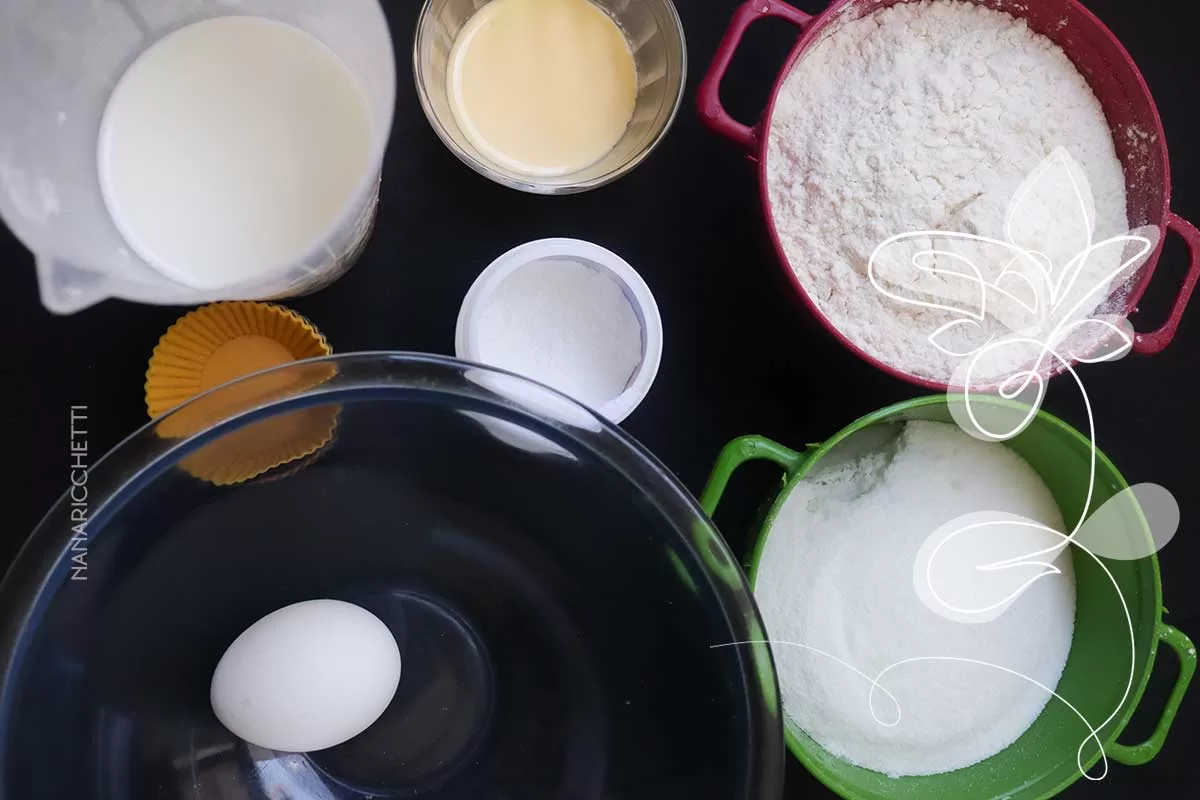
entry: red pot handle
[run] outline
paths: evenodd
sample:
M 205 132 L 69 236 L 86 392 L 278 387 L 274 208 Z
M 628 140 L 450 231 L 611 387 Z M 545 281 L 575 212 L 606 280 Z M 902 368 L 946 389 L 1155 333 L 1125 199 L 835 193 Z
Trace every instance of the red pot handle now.
M 748 126 L 733 119 L 724 109 L 719 96 L 720 85 L 745 32 L 755 22 L 764 18 L 778 18 L 788 21 L 803 31 L 812 20 L 812 16 L 778 0 L 748 0 L 737 9 L 709 67 L 697 90 L 697 105 L 703 123 L 714 132 L 731 140 L 749 152 L 754 153 L 758 146 L 758 132 L 756 127 Z
M 1159 353 L 1168 346 L 1174 337 L 1192 294 L 1200 280 L 1200 231 L 1189 222 L 1173 213 L 1169 213 L 1166 220 L 1167 231 L 1173 231 L 1184 239 L 1190 249 L 1190 265 L 1169 316 L 1164 324 L 1157 330 L 1150 333 L 1137 333 L 1134 338 L 1133 351 L 1147 355 Z

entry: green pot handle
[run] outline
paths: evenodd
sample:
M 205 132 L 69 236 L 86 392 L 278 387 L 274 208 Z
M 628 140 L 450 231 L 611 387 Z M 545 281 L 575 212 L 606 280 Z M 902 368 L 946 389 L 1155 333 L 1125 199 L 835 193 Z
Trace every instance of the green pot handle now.
M 723 448 L 701 495 L 700 504 L 705 513 L 712 517 L 732 475 L 742 464 L 754 460 L 766 460 L 779 464 L 790 478 L 808 459 L 810 454 L 797 452 L 764 437 L 751 435 L 736 438 Z
M 1134 745 L 1124 745 L 1114 742 L 1106 746 L 1105 753 L 1119 763 L 1131 766 L 1146 764 L 1158 755 L 1197 667 L 1197 656 L 1195 646 L 1187 636 L 1177 629 L 1164 623 L 1159 623 L 1157 630 L 1158 642 L 1167 644 L 1174 650 L 1180 661 L 1179 673 L 1172 691 L 1168 698 L 1159 721 L 1153 733 L 1147 741 Z

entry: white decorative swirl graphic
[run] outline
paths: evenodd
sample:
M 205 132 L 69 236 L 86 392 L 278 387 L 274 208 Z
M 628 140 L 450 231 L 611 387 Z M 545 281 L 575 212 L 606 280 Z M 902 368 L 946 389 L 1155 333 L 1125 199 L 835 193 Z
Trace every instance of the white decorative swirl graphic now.
M 1120 359 L 1133 348 L 1132 326 L 1122 315 L 1089 316 L 1142 265 L 1156 247 L 1162 232 L 1152 227 L 1094 242 L 1096 208 L 1085 173 L 1064 148 L 1058 148 L 1029 175 L 1011 201 L 1004 225 L 1004 240 L 948 231 L 925 231 L 894 236 L 874 250 L 867 271 L 873 287 L 894 301 L 944 311 L 958 317 L 929 333 L 928 342 L 944 354 L 965 359 L 951 383 L 948 399 L 954 419 L 969 435 L 999 443 L 1018 436 L 1038 416 L 1049 376 L 1060 369 L 1070 375 L 1082 396 L 1088 420 L 1089 456 L 1086 496 L 1078 520 L 1069 535 L 999 509 L 964 515 L 931 532 L 914 563 L 914 589 L 928 608 L 945 617 L 963 623 L 985 622 L 1000 616 L 1036 581 L 1061 574 L 1052 562 L 1073 544 L 1099 564 L 1121 601 L 1130 645 L 1130 671 L 1121 700 L 1104 721 L 1094 727 L 1068 700 L 1042 685 L 1084 721 L 1090 733 L 1077 748 L 1077 765 L 1083 776 L 1096 781 L 1108 773 L 1107 757 L 1097 732 L 1115 719 L 1132 691 L 1135 677 L 1136 642 L 1128 605 L 1115 578 L 1091 548 L 1080 542 L 1086 524 L 1088 544 L 1105 554 L 1139 559 L 1157 551 L 1173 536 L 1178 524 L 1178 506 L 1165 488 L 1141 486 L 1123 490 L 1092 516 L 1097 464 L 1096 431 L 1092 404 L 1073 363 L 1101 363 Z M 956 538 L 991 529 L 1003 529 L 1002 544 L 1015 550 L 1013 556 L 973 565 L 965 548 L 952 563 L 938 563 Z M 1105 767 L 1098 779 L 1086 774 L 1083 754 L 1087 741 L 1095 741 Z M 908 250 L 907 262 L 887 280 L 883 259 L 898 245 Z M 969 586 L 977 596 L 981 585 L 991 594 L 964 608 L 946 597 Z M 1002 355 L 1015 352 L 1026 359 L 1026 366 L 995 378 Z M 982 250 L 999 268 L 988 271 L 963 254 L 964 245 Z M 952 333 L 961 334 L 975 333 L 984 341 L 966 349 L 948 344 Z M 1143 540 L 1131 534 L 1142 520 L 1151 522 L 1152 537 Z M 899 662 L 882 670 L 875 683 L 893 668 L 915 660 L 962 660 L 951 657 L 929 656 Z M 1153 500 L 1154 512 L 1141 516 L 1139 498 Z M 996 664 L 986 664 L 1034 683 L 1032 679 Z M 978 393 L 992 394 L 991 403 L 976 404 Z M 1049 218 L 1063 229 L 1044 230 Z M 1009 330 L 997 335 L 997 323 Z M 1045 212 L 1054 206 L 1057 216 Z
M 953 419 L 970 435 L 989 442 L 1005 442 L 1021 434 L 1038 416 L 1051 374 L 1069 373 L 1084 401 L 1090 446 L 1086 495 L 1077 521 L 1067 534 L 1027 518 L 997 510 L 962 515 L 931 532 L 913 564 L 914 590 L 930 610 L 962 624 L 984 623 L 1000 616 L 1036 581 L 1062 574 L 1053 562 L 1072 544 L 1096 562 L 1110 581 L 1124 612 L 1131 668 L 1120 703 L 1096 726 L 1055 690 L 1005 666 L 956 656 L 922 655 L 895 662 L 872 677 L 826 651 L 800 643 L 767 640 L 767 644 L 801 648 L 844 665 L 870 683 L 868 702 L 873 720 L 887 728 L 900 724 L 900 704 L 881 682 L 888 673 L 910 663 L 933 661 L 973 663 L 1002 671 L 1036 685 L 1068 707 L 1089 730 L 1076 752 L 1077 767 L 1085 779 L 1100 780 L 1108 774 L 1108 761 L 1099 732 L 1116 719 L 1133 691 L 1137 659 L 1133 622 L 1122 589 L 1101 558 L 1132 559 L 1148 557 L 1166 545 L 1179 526 L 1178 504 L 1165 488 L 1145 483 L 1120 491 L 1092 515 L 1098 458 L 1093 407 L 1074 365 L 1112 362 L 1129 353 L 1133 345 L 1132 326 L 1122 314 L 1092 312 L 1105 307 L 1157 247 L 1162 231 L 1149 226 L 1095 243 L 1096 209 L 1085 173 L 1065 149 L 1059 147 L 1024 180 L 1009 205 L 1002 239 L 941 229 L 895 235 L 876 247 L 867 266 L 872 287 L 894 302 L 945 312 L 953 318 L 928 333 L 929 345 L 961 361 L 947 395 Z M 954 546 L 959 537 L 1002 530 L 1005 536 L 991 541 L 986 563 L 972 563 L 982 550 Z M 1093 741 L 1104 765 L 1098 777 L 1086 774 L 1084 750 Z M 894 721 L 881 719 L 874 707 L 878 691 L 888 697 L 896 710 Z M 1012 556 L 995 558 L 996 547 L 1011 547 Z M 1022 364 L 1016 369 L 999 368 L 1012 363 Z

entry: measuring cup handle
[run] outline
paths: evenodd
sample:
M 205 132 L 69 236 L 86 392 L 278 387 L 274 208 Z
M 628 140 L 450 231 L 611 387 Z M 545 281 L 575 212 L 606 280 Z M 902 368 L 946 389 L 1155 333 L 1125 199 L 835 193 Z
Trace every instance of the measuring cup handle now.
M 1192 294 L 1200 278 L 1200 231 L 1188 221 L 1170 212 L 1166 221 L 1167 232 L 1173 231 L 1182 237 L 1188 245 L 1190 253 L 1190 265 L 1170 313 L 1165 323 L 1158 329 L 1150 333 L 1137 333 L 1134 338 L 1133 348 L 1137 353 L 1149 355 L 1160 352 L 1168 346 L 1174 337 Z
M 758 148 L 758 129 L 734 120 L 724 108 L 720 99 L 720 85 L 747 29 L 756 21 L 766 18 L 778 18 L 790 22 L 803 32 L 813 20 L 812 16 L 778 0 L 748 0 L 737 9 L 708 69 L 697 90 L 697 106 L 703 123 L 714 132 L 731 140 L 750 153 Z
M 1106 754 L 1120 763 L 1131 766 L 1145 765 L 1159 754 L 1188 687 L 1196 671 L 1197 657 L 1195 646 L 1185 634 L 1170 625 L 1159 623 L 1157 631 L 1158 643 L 1165 643 L 1174 650 L 1179 659 L 1179 673 L 1174 686 L 1154 731 L 1148 740 L 1136 745 L 1123 745 L 1115 742 L 1105 747 Z
M 782 467 L 786 474 L 792 476 L 808 459 L 810 454 L 797 452 L 764 437 L 758 436 L 742 436 L 732 441 L 723 448 L 701 495 L 700 502 L 702 509 L 711 517 L 714 513 L 733 473 L 744 463 L 754 460 L 765 460 L 770 461 Z

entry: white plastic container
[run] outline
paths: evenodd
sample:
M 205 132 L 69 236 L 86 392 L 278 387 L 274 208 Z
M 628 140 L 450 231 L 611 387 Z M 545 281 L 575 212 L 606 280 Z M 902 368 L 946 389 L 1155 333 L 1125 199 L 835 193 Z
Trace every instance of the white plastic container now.
M 458 358 L 505 369 L 511 367 L 503 363 L 490 362 L 481 357 L 480 318 L 484 308 L 497 297 L 497 290 L 505 280 L 523 268 L 540 261 L 571 261 L 600 272 L 615 283 L 630 306 L 639 329 L 640 359 L 623 389 L 594 408 L 600 415 L 614 423 L 622 422 L 644 399 L 657 374 L 662 354 L 663 340 L 662 322 L 656 302 L 644 280 L 626 261 L 603 247 L 581 240 L 565 238 L 552 238 L 530 242 L 510 250 L 491 263 L 479 276 L 466 295 L 458 318 L 455 349 Z M 553 377 L 543 378 L 533 376 L 555 389 Z M 561 335 L 560 331 L 546 329 L 546 337 Z M 535 319 L 526 323 L 536 327 L 539 321 Z
M 377 0 L 6 0 L 0 10 L 0 174 L 0 216 L 34 255 L 42 301 L 50 311 L 69 314 L 110 296 L 154 304 L 197 304 L 222 299 L 258 299 L 308 293 L 334 280 L 352 264 L 366 240 L 374 218 L 380 165 L 391 127 L 395 95 L 394 55 L 386 21 Z M 324 42 L 353 74 L 367 98 L 372 117 L 372 164 L 329 233 L 296 263 L 284 265 L 263 280 L 215 290 L 200 290 L 171 280 L 134 254 L 113 224 L 101 194 L 96 163 L 99 123 L 114 85 L 137 56 L 168 33 L 204 18 L 245 13 L 292 25 Z

